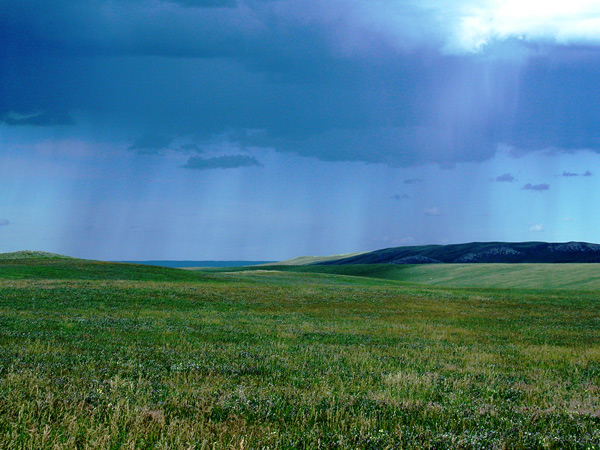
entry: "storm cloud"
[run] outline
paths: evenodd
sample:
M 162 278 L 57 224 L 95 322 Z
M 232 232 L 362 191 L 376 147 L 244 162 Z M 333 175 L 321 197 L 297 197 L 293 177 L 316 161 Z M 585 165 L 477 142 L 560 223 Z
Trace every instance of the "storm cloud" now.
M 597 167 L 600 150 L 600 88 L 600 11 L 594 1 L 545 2 L 535 0 L 105 0 L 0 0 L 0 189 L 4 193 L 1 214 L 11 219 L 1 251 L 31 248 L 97 258 L 199 259 L 283 259 L 304 254 L 328 254 L 372 250 L 372 246 L 394 243 L 422 244 L 530 238 L 528 228 L 541 223 L 549 240 L 598 241 L 597 181 L 587 169 Z
M 511 23 L 510 1 L 499 11 L 490 1 L 473 14 L 468 2 L 373 2 L 241 0 L 97 1 L 83 3 L 72 0 L 0 2 L 0 38 L 2 42 L 0 72 L 0 118 L 6 125 L 69 125 L 74 129 L 85 122 L 94 132 L 120 140 L 125 136 L 162 136 L 165 142 L 189 136 L 204 145 L 226 135 L 236 136 L 237 144 L 298 154 L 326 161 L 361 161 L 403 167 L 434 163 L 451 168 L 453 163 L 490 160 L 502 144 L 527 152 L 551 148 L 567 151 L 582 149 L 599 151 L 600 142 L 594 127 L 600 120 L 600 92 L 596 87 L 600 61 L 597 56 L 598 34 L 592 30 L 574 31 L 582 17 L 549 8 L 545 13 L 560 34 L 540 29 L 536 14 L 520 10 L 518 24 Z M 155 153 L 164 147 L 138 137 L 130 148 L 141 153 Z M 495 23 L 486 21 L 490 13 L 500 17 Z M 570 48 L 565 42 L 586 44 Z

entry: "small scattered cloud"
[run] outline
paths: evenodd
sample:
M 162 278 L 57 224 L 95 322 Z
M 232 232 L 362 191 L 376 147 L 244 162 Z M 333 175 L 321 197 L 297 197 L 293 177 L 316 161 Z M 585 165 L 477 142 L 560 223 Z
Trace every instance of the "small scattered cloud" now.
M 588 170 L 582 174 L 565 171 L 563 171 L 563 173 L 559 176 L 566 177 L 577 177 L 581 176 L 586 177 L 590 177 L 593 175 L 591 171 Z
M 441 214 L 440 209 L 436 207 L 432 207 L 425 210 L 424 213 L 427 216 L 440 216 Z
M 495 179 L 496 182 L 511 182 L 515 181 L 515 179 L 513 175 L 509 173 L 505 173 L 505 174 L 498 176 Z
M 0 219 L 0 226 L 6 226 L 10 224 L 10 221 L 6 219 Z
M 396 194 L 391 197 L 391 198 L 398 201 L 411 198 L 406 194 Z
M 418 178 L 411 178 L 409 179 L 405 179 L 403 182 L 403 183 L 408 185 L 415 184 L 423 182 L 423 180 Z
M 256 158 L 245 155 L 225 155 L 223 156 L 209 158 L 195 157 L 190 157 L 185 165 L 181 166 L 182 168 L 198 170 L 217 169 L 228 169 L 246 167 L 262 167 L 262 165 Z
M 568 222 L 572 222 L 573 220 L 574 219 L 570 217 L 567 217 L 563 218 L 563 221 Z
M 154 135 L 144 135 L 135 139 L 132 145 L 127 148 L 141 154 L 156 154 L 168 148 L 172 141 L 172 139 L 164 136 Z
M 530 183 L 525 184 L 522 189 L 524 190 L 539 191 L 539 192 L 549 190 L 549 185 L 547 184 L 540 184 L 534 185 Z
M 540 224 L 534 224 L 536 225 L 532 225 L 529 229 L 529 232 L 543 232 L 544 230 L 544 226 Z
M 70 125 L 74 122 L 71 117 L 67 112 L 61 111 L 56 111 L 52 113 L 44 111 L 22 112 L 11 111 L 0 118 L 0 122 L 8 125 L 17 126 L 21 125 L 46 126 Z

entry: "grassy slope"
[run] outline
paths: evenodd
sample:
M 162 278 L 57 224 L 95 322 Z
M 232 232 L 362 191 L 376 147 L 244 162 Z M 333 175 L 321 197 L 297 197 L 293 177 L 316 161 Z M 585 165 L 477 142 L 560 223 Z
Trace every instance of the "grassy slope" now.
M 408 265 L 370 264 L 368 265 L 319 266 L 273 266 L 261 268 L 282 271 L 292 271 L 304 273 L 323 273 L 391 280 L 427 285 L 449 287 L 497 288 L 526 289 L 571 289 L 600 290 L 600 264 L 438 264 Z M 226 271 L 255 270 L 251 268 L 230 268 Z
M 396 277 L 391 272 L 389 278 L 402 280 L 431 285 L 453 287 L 476 287 L 522 289 L 579 289 L 600 290 L 600 265 L 596 264 L 468 264 L 449 265 L 427 265 L 411 266 L 403 272 L 399 271 Z
M 282 265 L 287 266 L 297 266 L 313 264 L 325 262 L 330 261 L 335 261 L 341 259 L 357 256 L 362 254 L 365 252 L 359 252 L 355 253 L 340 254 L 325 256 L 304 256 L 298 257 L 291 259 L 278 262 L 274 264 L 267 264 L 265 265 L 280 266 Z
M 283 448 L 287 449 L 490 448 L 597 448 L 600 444 L 600 307 L 597 292 L 461 289 L 411 285 L 373 278 L 263 270 L 209 274 L 157 268 L 75 261 L 54 265 L 40 260 L 20 264 L 10 261 L 0 263 L 0 371 L 0 448 L 73 449 L 161 448 L 166 449 Z
M 0 280 L 74 280 L 123 281 L 188 282 L 215 282 L 226 283 L 237 282 L 269 284 L 284 284 L 288 285 L 303 284 L 380 284 L 380 281 L 370 281 L 351 276 L 339 275 L 324 273 L 307 273 L 299 276 L 293 271 L 268 270 L 256 268 L 251 271 L 246 271 L 246 267 L 234 268 L 191 268 L 179 269 L 139 264 L 116 263 L 61 257 L 30 256 L 26 258 L 8 259 L 0 259 Z
M 34 256 L 32 257 L 21 257 L 14 259 L 0 258 L 0 279 L 59 279 L 66 280 L 70 279 L 77 280 L 137 280 L 160 281 L 198 281 L 210 279 L 209 275 L 193 272 L 155 266 L 103 262 L 56 256 L 57 257 Z

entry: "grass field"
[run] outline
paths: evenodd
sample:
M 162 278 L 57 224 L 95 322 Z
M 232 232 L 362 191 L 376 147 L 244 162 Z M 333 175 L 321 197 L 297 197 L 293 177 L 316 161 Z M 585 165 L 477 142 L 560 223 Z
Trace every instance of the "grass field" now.
M 263 269 L 243 272 L 193 271 L 46 258 L 0 260 L 0 449 L 319 449 L 460 448 L 471 449 L 600 448 L 600 300 L 594 289 L 517 289 L 447 288 L 341 274 L 284 272 Z
M 224 269 L 229 271 L 266 270 L 289 271 L 303 273 L 317 273 L 346 275 L 400 281 L 432 286 L 519 289 L 545 289 L 600 290 L 600 264 L 569 264 L 432 264 L 410 265 L 377 264 L 359 265 L 293 265 L 234 268 Z

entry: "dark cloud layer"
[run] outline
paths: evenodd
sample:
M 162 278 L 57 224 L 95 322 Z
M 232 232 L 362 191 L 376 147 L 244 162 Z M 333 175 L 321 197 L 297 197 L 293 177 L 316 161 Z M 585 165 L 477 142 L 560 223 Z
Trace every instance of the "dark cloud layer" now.
M 445 54 L 443 34 L 452 29 L 414 2 L 379 4 L 304 1 L 246 0 L 112 0 L 38 2 L 33 0 L 0 1 L 0 120 L 7 125 L 69 125 L 77 114 L 115 135 L 162 136 L 165 142 L 192 135 L 197 142 L 211 142 L 224 134 L 236 136 L 240 145 L 262 146 L 331 161 L 366 161 L 401 166 L 436 163 L 450 168 L 456 162 L 489 160 L 502 143 L 523 152 L 551 148 L 559 150 L 589 149 L 599 151 L 600 93 L 596 86 L 600 63 L 595 47 L 537 46 L 508 42 L 481 54 Z M 137 139 L 130 148 L 141 153 L 155 153 L 169 145 Z M 519 57 L 506 57 L 508 49 Z
M 247 155 L 224 155 L 222 156 L 209 158 L 195 157 L 190 157 L 185 165 L 181 166 L 184 168 L 197 170 L 218 169 L 229 169 L 245 167 L 260 167 L 261 165 L 259 161 L 255 158 Z

